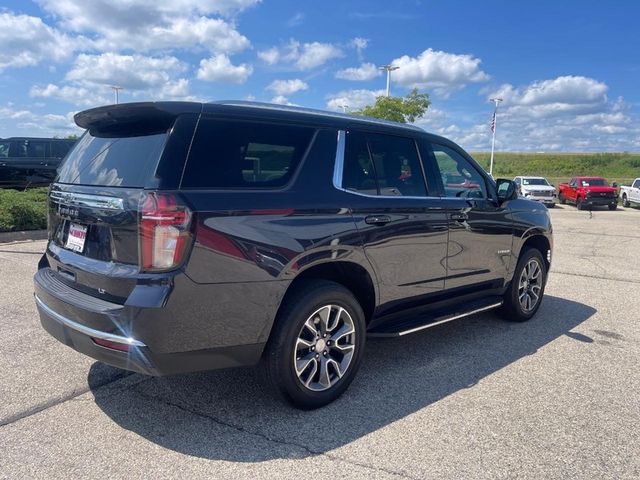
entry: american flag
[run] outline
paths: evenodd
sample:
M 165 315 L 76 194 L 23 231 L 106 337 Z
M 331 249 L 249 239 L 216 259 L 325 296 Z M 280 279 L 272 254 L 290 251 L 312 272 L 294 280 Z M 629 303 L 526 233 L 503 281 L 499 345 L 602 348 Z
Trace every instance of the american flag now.
M 494 112 L 492 116 L 490 124 L 490 128 L 492 133 L 495 133 L 496 119 L 496 113 Z

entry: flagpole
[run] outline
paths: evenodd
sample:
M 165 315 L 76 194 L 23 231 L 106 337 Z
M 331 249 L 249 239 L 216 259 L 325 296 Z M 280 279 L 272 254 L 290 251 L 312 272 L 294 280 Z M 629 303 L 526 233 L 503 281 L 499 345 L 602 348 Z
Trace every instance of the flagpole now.
M 494 102 L 495 106 L 494 110 L 492 126 L 492 141 L 491 150 L 490 165 L 490 169 L 489 173 L 493 178 L 494 149 L 495 151 L 495 137 L 497 126 L 497 114 L 498 104 L 504 99 L 500 98 L 491 98 L 490 101 Z

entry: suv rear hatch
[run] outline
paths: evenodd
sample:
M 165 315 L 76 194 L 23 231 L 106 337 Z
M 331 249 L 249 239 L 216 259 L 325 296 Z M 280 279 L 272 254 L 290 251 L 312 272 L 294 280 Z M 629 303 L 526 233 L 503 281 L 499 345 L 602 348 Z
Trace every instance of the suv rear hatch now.
M 58 177 L 50 189 L 48 215 L 49 241 L 47 256 L 52 271 L 60 280 L 77 289 L 106 300 L 124 303 L 142 273 L 176 268 L 166 248 L 186 249 L 189 233 L 189 211 L 181 202 L 179 196 L 172 192 L 178 185 L 201 105 L 189 103 L 139 103 L 97 108 L 76 114 L 76 123 L 87 130 L 60 167 Z M 155 257 L 166 260 L 153 263 Z

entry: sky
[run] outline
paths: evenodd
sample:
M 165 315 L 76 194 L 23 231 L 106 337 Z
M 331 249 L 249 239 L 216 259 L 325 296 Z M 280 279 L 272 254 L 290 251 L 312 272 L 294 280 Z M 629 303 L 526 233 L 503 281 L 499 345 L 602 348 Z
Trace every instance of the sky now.
M 387 63 L 400 68 L 392 73 L 391 95 L 406 95 L 413 87 L 429 94 L 432 104 L 416 125 L 454 140 L 469 151 L 488 151 L 491 144 L 490 120 L 494 107 L 489 98 L 502 97 L 497 118 L 496 149 L 500 151 L 636 151 L 640 151 L 640 2 L 633 0 L 530 1 L 496 0 L 295 1 L 251 0 L 0 0 L 0 136 L 63 136 L 81 131 L 73 124 L 73 115 L 80 110 L 114 102 L 113 85 L 121 86 L 120 101 L 177 100 L 209 101 L 227 99 L 254 100 L 340 111 L 360 109 L 384 93 L 386 77 L 378 68 Z

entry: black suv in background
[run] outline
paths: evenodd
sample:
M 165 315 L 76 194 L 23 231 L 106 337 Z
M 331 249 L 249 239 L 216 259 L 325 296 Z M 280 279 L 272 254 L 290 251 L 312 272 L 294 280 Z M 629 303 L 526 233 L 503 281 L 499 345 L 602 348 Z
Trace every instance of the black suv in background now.
M 0 139 L 0 187 L 11 188 L 25 188 L 29 186 L 40 186 L 50 184 L 57 175 L 57 170 L 62 160 L 73 146 L 77 140 L 66 139 L 21 137 L 13 137 L 5 139 Z
M 196 103 L 131 103 L 93 109 L 75 115 L 76 124 L 87 130 L 66 159 L 49 191 L 49 243 L 35 276 L 35 298 L 44 328 L 61 342 L 104 363 L 147 374 L 160 375 L 261 363 L 276 392 L 300 408 L 315 408 L 334 400 L 349 386 L 361 362 L 366 336 L 398 337 L 481 311 L 499 309 L 507 320 L 523 321 L 533 317 L 541 303 L 551 259 L 552 240 L 549 213 L 538 203 L 518 198 L 513 181 L 492 179 L 456 144 L 413 126 L 321 111 L 244 102 Z

